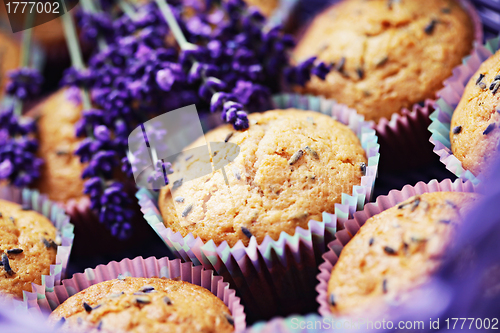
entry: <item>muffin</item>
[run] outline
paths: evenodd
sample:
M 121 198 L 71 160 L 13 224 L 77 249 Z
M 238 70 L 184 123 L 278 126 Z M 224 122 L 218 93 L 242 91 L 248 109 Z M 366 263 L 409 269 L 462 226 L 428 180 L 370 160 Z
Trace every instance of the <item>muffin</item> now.
M 450 129 L 450 135 L 451 149 L 456 158 L 461 162 L 464 168 L 470 171 L 476 176 L 486 170 L 489 163 L 498 153 L 500 149 L 500 110 L 497 92 L 500 86 L 500 50 L 484 62 L 470 79 L 459 103 L 453 114 Z
M 52 200 L 65 202 L 71 199 L 80 199 L 83 195 L 83 181 L 80 177 L 85 166 L 80 163 L 79 157 L 73 154 L 82 140 L 75 136 L 75 124 L 81 117 L 82 108 L 81 104 L 76 103 L 67 98 L 66 89 L 62 89 L 50 96 L 44 101 L 31 110 L 30 115 L 38 118 L 38 139 L 39 145 L 38 154 L 44 161 L 41 170 L 41 175 L 36 185 L 37 189 L 48 196 Z
M 151 278 L 131 278 L 127 277 L 98 283 L 72 296 L 54 310 L 49 318 L 53 322 L 62 322 L 62 328 L 72 332 L 77 331 L 96 332 L 230 332 L 234 330 L 234 321 L 229 310 L 222 301 L 205 288 L 186 282 L 169 279 Z
M 0 32 L 0 99 L 4 96 L 6 86 L 8 82 L 9 78 L 7 73 L 10 71 L 18 68 L 20 63 L 21 54 L 21 50 L 19 44 L 10 37 L 7 33 Z
M 22 299 L 23 295 L 23 291 L 32 291 L 31 283 L 41 285 L 42 275 L 50 275 L 50 265 L 55 264 L 56 260 L 57 247 L 56 242 L 57 230 L 47 218 L 34 211 L 26 210 L 20 205 L 8 201 L 0 200 L 0 248 L 2 255 L 0 269 L 0 295 L 10 295 Z
M 456 226 L 461 223 L 461 219 L 479 197 L 475 194 L 455 192 L 426 193 L 412 197 L 400 204 L 384 211 L 368 219 L 358 232 L 343 249 L 338 260 L 333 269 L 328 285 L 328 299 L 333 314 L 351 316 L 356 315 L 379 314 L 407 300 L 409 291 L 417 288 L 429 279 L 430 275 L 437 270 L 442 261 L 447 247 L 450 243 L 456 231 Z
M 185 150 L 200 146 L 205 142 L 227 142 L 239 146 L 239 152 L 233 162 L 226 167 L 225 175 L 218 170 L 186 182 L 175 170 L 169 177 L 171 185 L 160 190 L 159 207 L 166 227 L 185 236 L 190 233 L 206 242 L 212 240 L 218 245 L 225 241 L 232 247 L 239 241 L 248 246 L 250 238 L 254 235 L 259 245 L 267 235 L 276 241 L 282 232 L 293 235 L 297 226 L 307 229 L 309 220 L 322 221 L 322 212 L 334 213 L 335 204 L 341 202 L 342 193 L 351 194 L 354 185 L 360 185 L 367 161 L 366 155 L 355 133 L 331 117 L 317 112 L 288 109 L 249 114 L 250 127 L 247 131 L 235 132 L 230 125 L 223 125 L 205 135 Z M 210 163 L 210 156 L 187 156 L 182 170 L 184 175 L 197 170 Z M 235 152 L 230 144 L 230 149 L 215 151 L 214 164 L 218 165 L 218 159 Z M 229 187 L 224 183 L 227 176 Z
M 325 81 L 315 78 L 299 91 L 333 99 L 354 108 L 368 120 L 378 121 L 382 117 L 390 119 L 392 114 L 401 112 L 403 108 L 408 108 L 429 98 L 434 98 L 436 93 L 442 86 L 442 82 L 452 74 L 452 69 L 461 63 L 461 59 L 472 51 L 474 32 L 472 20 L 457 1 L 443 0 L 431 0 L 427 1 L 413 0 L 390 1 L 384 0 L 345 0 L 331 7 L 314 19 L 299 42 L 294 52 L 295 57 L 300 61 L 312 56 L 317 56 L 320 60 L 334 64 L 332 72 L 328 75 Z

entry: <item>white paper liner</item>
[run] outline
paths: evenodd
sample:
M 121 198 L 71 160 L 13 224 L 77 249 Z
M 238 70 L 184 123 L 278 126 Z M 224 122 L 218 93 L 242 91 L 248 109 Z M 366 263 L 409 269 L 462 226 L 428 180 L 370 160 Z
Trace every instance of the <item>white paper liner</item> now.
M 247 247 L 240 241 L 231 248 L 225 241 L 217 247 L 213 241 L 205 243 L 199 238 L 195 238 L 191 233 L 184 237 L 179 233 L 165 227 L 157 205 L 157 194 L 141 188 L 136 194 L 144 217 L 165 243 L 172 253 L 182 259 L 215 271 L 226 279 L 238 292 L 246 306 L 248 315 L 266 318 L 282 313 L 290 313 L 306 311 L 314 308 L 314 280 L 321 254 L 326 250 L 325 246 L 336 231 L 337 223 L 341 226 L 356 210 L 361 209 L 371 196 L 377 172 L 379 156 L 379 147 L 374 130 L 353 110 L 320 97 L 291 94 L 275 95 L 274 102 L 276 108 L 294 108 L 316 111 L 331 115 L 341 122 L 348 125 L 357 135 L 366 153 L 368 160 L 366 176 L 362 177 L 361 186 L 354 186 L 352 195 L 342 194 L 342 204 L 335 204 L 335 215 L 323 213 L 323 222 L 309 220 L 308 229 L 297 227 L 293 236 L 282 231 L 277 242 L 267 235 L 259 246 L 254 236 Z
M 468 170 L 465 169 L 462 164 L 453 154 L 451 150 L 450 133 L 451 120 L 454 112 L 459 103 L 468 82 L 483 62 L 496 52 L 500 47 L 500 36 L 487 41 L 484 45 L 477 46 L 469 57 L 464 58 L 463 64 L 454 69 L 452 77 L 445 81 L 445 86 L 442 90 L 438 92 L 439 99 L 436 104 L 436 110 L 431 114 L 430 118 L 432 122 L 428 128 L 432 135 L 429 141 L 434 145 L 434 152 L 440 157 L 440 161 L 453 173 L 461 179 L 468 180 L 477 185 L 484 179 L 481 175 L 475 176 Z
M 332 270 L 337 261 L 344 246 L 351 240 L 361 227 L 369 218 L 402 202 L 413 196 L 425 193 L 438 192 L 476 192 L 476 188 L 472 182 L 463 182 L 459 179 L 453 181 L 446 179 L 441 182 L 433 180 L 428 183 L 420 182 L 413 186 L 408 185 L 404 186 L 402 190 L 391 190 L 388 195 L 378 197 L 375 203 L 370 203 L 366 204 L 363 210 L 355 213 L 353 218 L 348 220 L 345 224 L 345 229 L 337 232 L 333 241 L 328 244 L 329 251 L 325 253 L 322 257 L 324 261 L 319 267 L 320 272 L 317 277 L 319 283 L 315 289 L 318 293 L 317 300 L 319 304 L 319 313 L 323 316 L 331 316 L 330 306 L 328 302 L 327 290 Z
M 223 277 L 215 276 L 213 270 L 206 270 L 199 266 L 195 266 L 191 263 L 182 263 L 180 259 L 171 260 L 167 258 L 156 259 L 155 257 L 151 257 L 144 259 L 140 256 L 133 259 L 124 259 L 119 262 L 113 261 L 105 265 L 100 265 L 93 269 L 89 268 L 85 269 L 84 273 L 77 273 L 70 279 L 63 280 L 61 285 L 55 287 L 54 290 L 46 293 L 44 298 L 39 299 L 37 305 L 41 310 L 52 311 L 70 297 L 92 285 L 117 278 L 119 274 L 124 276 L 150 278 L 155 277 L 177 279 L 204 287 L 224 302 L 231 312 L 234 319 L 235 332 L 241 332 L 245 330 L 246 326 L 246 318 L 244 307 L 240 302 L 240 298 L 236 296 L 236 292 L 229 287 L 229 283 L 223 281 Z
M 55 286 L 60 284 L 65 275 L 74 239 L 73 226 L 70 222 L 69 216 L 66 215 L 64 210 L 56 204 L 47 199 L 45 195 L 40 195 L 38 191 L 27 189 L 21 189 L 11 186 L 0 186 L 0 199 L 17 203 L 35 211 L 45 216 L 53 223 L 61 237 L 61 245 L 57 247 L 56 263 L 50 266 L 50 275 L 42 275 L 42 284 L 38 285 L 32 282 L 32 292 L 23 291 L 23 301 L 14 300 L 15 306 L 20 308 L 29 309 L 35 306 L 38 298 L 43 298 L 46 291 L 52 291 Z

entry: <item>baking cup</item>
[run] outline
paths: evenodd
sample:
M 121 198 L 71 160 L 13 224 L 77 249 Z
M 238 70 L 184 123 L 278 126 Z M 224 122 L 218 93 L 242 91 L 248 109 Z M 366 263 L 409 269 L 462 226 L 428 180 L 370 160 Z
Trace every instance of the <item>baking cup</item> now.
M 58 234 L 61 238 L 61 245 L 57 247 L 56 263 L 50 266 L 50 275 L 42 275 L 41 286 L 32 282 L 32 292 L 23 291 L 23 301 L 14 300 L 15 306 L 23 308 L 29 308 L 36 304 L 38 298 L 44 297 L 45 292 L 52 291 L 55 286 L 60 284 L 65 275 L 67 266 L 73 243 L 74 236 L 73 229 L 74 228 L 64 210 L 56 204 L 47 199 L 45 195 L 40 195 L 38 191 L 26 189 L 21 189 L 10 186 L 0 186 L 0 199 L 17 203 L 37 212 L 48 218 L 58 230 Z
M 487 39 L 495 37 L 500 31 L 500 0 L 471 0 L 475 7 L 478 13 L 483 24 L 484 34 Z
M 454 69 L 452 77 L 445 81 L 445 86 L 442 90 L 438 92 L 439 99 L 436 104 L 436 110 L 431 114 L 430 118 L 432 122 L 428 128 L 432 134 L 429 141 L 434 145 L 434 152 L 440 157 L 440 161 L 453 173 L 458 177 L 465 180 L 469 180 L 476 185 L 480 183 L 482 179 L 481 175 L 476 177 L 470 171 L 465 169 L 462 164 L 452 153 L 451 148 L 451 144 L 449 136 L 452 116 L 462 97 L 465 87 L 470 79 L 479 68 L 482 63 L 500 49 L 500 37 L 496 37 L 488 41 L 484 44 L 475 48 L 471 56 L 464 58 L 462 65 Z
M 141 256 L 133 259 L 124 259 L 119 262 L 113 261 L 105 265 L 100 265 L 93 269 L 89 268 L 85 269 L 84 273 L 77 273 L 70 279 L 63 280 L 61 285 L 55 286 L 54 289 L 45 293 L 45 297 L 38 299 L 36 306 L 39 310 L 49 312 L 53 310 L 71 296 L 95 284 L 106 281 L 118 278 L 118 275 L 134 277 L 152 278 L 154 277 L 176 279 L 204 287 L 224 302 L 231 312 L 234 319 L 235 332 L 241 332 L 245 330 L 246 326 L 246 317 L 243 305 L 240 302 L 240 298 L 236 296 L 236 292 L 229 287 L 229 283 L 223 281 L 223 277 L 215 276 L 213 270 L 206 270 L 199 266 L 195 266 L 191 263 L 182 263 L 180 259 L 171 260 L 167 258 L 156 259 L 155 257 L 150 257 L 144 260 Z
M 428 183 L 420 182 L 413 186 L 405 185 L 401 191 L 395 190 L 390 191 L 388 195 L 377 197 L 376 203 L 370 203 L 366 204 L 363 210 L 355 213 L 352 219 L 345 222 L 345 229 L 338 231 L 335 235 L 335 239 L 328 244 L 329 251 L 325 253 L 322 257 L 324 261 L 319 267 L 320 272 L 316 279 L 320 281 L 315 290 L 318 292 L 317 301 L 319 305 L 319 313 L 323 316 L 331 316 L 330 306 L 328 302 L 327 292 L 328 284 L 332 270 L 337 261 L 344 246 L 351 240 L 361 227 L 369 218 L 395 206 L 413 196 L 433 192 L 476 192 L 476 187 L 472 182 L 456 179 L 453 183 L 449 178 L 440 182 L 433 180 Z
M 215 271 L 226 279 L 237 291 L 245 304 L 249 318 L 269 318 L 278 314 L 304 313 L 314 310 L 314 293 L 315 277 L 321 254 L 326 250 L 326 245 L 336 231 L 337 223 L 342 224 L 357 210 L 362 208 L 365 202 L 369 202 L 377 172 L 379 156 L 379 147 L 374 130 L 353 110 L 324 98 L 291 94 L 282 94 L 274 97 L 275 107 L 283 109 L 290 108 L 318 111 L 332 116 L 352 129 L 359 138 L 368 158 L 367 173 L 362 177 L 361 185 L 353 187 L 352 195 L 342 194 L 342 204 L 335 204 L 335 214 L 323 213 L 323 222 L 311 220 L 308 224 L 308 229 L 297 227 L 293 236 L 282 231 L 278 240 L 274 240 L 267 236 L 259 246 L 254 236 L 247 247 L 240 242 L 231 247 L 225 242 L 217 246 L 213 241 L 205 242 L 190 233 L 184 237 L 179 233 L 165 227 L 157 205 L 158 194 L 142 188 L 136 194 L 145 219 L 165 243 L 171 252 L 182 259 Z

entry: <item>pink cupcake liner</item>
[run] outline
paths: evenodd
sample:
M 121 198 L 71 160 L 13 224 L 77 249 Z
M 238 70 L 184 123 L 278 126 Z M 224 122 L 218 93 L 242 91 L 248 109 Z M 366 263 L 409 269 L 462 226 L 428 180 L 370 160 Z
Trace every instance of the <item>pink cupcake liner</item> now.
M 136 195 L 146 220 L 166 244 L 170 251 L 182 259 L 215 271 L 226 279 L 237 291 L 245 304 L 248 317 L 263 319 L 281 314 L 313 312 L 315 306 L 314 293 L 315 278 L 321 254 L 326 250 L 325 245 L 332 239 L 338 224 L 339 228 L 357 210 L 370 200 L 378 168 L 379 148 L 374 130 L 353 110 L 320 97 L 291 94 L 274 95 L 275 108 L 295 108 L 320 112 L 333 116 L 339 121 L 349 126 L 357 135 L 366 153 L 368 160 L 366 175 L 362 177 L 361 186 L 353 186 L 352 195 L 342 194 L 342 204 L 335 204 L 335 215 L 323 213 L 323 222 L 309 220 L 308 229 L 297 227 L 293 236 L 283 232 L 277 241 L 267 236 L 261 244 L 257 244 L 255 237 L 251 237 L 249 247 L 239 242 L 231 248 L 225 241 L 217 247 L 212 240 L 206 243 L 190 234 L 184 236 L 164 226 L 162 217 L 157 206 L 157 194 L 141 188 Z
M 32 292 L 23 291 L 23 301 L 13 300 L 15 306 L 20 308 L 29 309 L 36 304 L 37 298 L 41 297 L 48 291 L 52 291 L 55 286 L 60 284 L 65 275 L 74 239 L 73 226 L 70 222 L 69 218 L 61 208 L 56 204 L 47 199 L 45 195 L 40 195 L 39 192 L 27 189 L 21 189 L 10 186 L 0 186 L 0 199 L 10 201 L 27 207 L 47 217 L 54 225 L 57 229 L 62 244 L 57 247 L 56 263 L 50 266 L 50 275 L 42 275 L 42 282 L 40 286 L 32 282 Z
M 433 122 L 429 125 L 428 129 L 432 134 L 429 140 L 434 146 L 433 151 L 440 157 L 440 161 L 452 172 L 458 177 L 464 180 L 468 180 L 477 185 L 483 180 L 482 175 L 474 176 L 470 171 L 465 169 L 462 164 L 453 154 L 451 150 L 450 133 L 451 120 L 454 112 L 460 101 L 466 86 L 468 82 L 483 62 L 500 49 L 500 36 L 487 41 L 484 45 L 477 46 L 469 57 L 464 58 L 463 64 L 454 69 L 453 76 L 444 82 L 444 88 L 438 92 L 439 99 L 436 103 L 436 110 L 431 114 L 430 118 Z
M 323 316 L 331 316 L 330 306 L 328 302 L 327 290 L 332 270 L 336 263 L 344 246 L 349 242 L 368 219 L 400 203 L 413 196 L 425 193 L 452 191 L 450 192 L 476 192 L 476 188 L 472 182 L 463 182 L 459 178 L 453 182 L 447 179 L 440 182 L 433 180 L 428 183 L 420 182 L 413 186 L 405 185 L 401 191 L 395 190 L 390 191 L 388 195 L 378 197 L 375 203 L 370 203 L 366 204 L 363 210 L 355 213 L 353 218 L 348 220 L 345 224 L 345 229 L 338 231 L 335 235 L 335 239 L 328 244 L 329 251 L 322 256 L 324 261 L 319 267 L 320 273 L 316 276 L 319 283 L 316 287 L 318 295 L 316 299 L 319 306 L 319 313 Z
M 105 281 L 116 279 L 120 275 L 124 276 L 150 278 L 156 277 L 163 278 L 178 279 L 206 288 L 225 303 L 231 312 L 234 319 L 235 332 L 241 332 L 245 330 L 246 326 L 246 318 L 244 307 L 240 302 L 240 298 L 236 296 L 236 292 L 229 287 L 229 283 L 223 281 L 222 276 L 215 276 L 213 270 L 206 270 L 200 266 L 195 266 L 191 263 L 182 263 L 180 259 L 171 260 L 165 257 L 160 259 L 153 257 L 145 258 L 137 257 L 133 259 L 124 259 L 119 262 L 113 261 L 105 265 L 100 265 L 93 269 L 89 268 L 85 269 L 84 273 L 77 273 L 70 279 L 63 280 L 61 285 L 55 287 L 53 291 L 46 292 L 43 298 L 38 299 L 36 306 L 40 311 L 52 311 L 70 297 L 75 294 L 95 284 Z

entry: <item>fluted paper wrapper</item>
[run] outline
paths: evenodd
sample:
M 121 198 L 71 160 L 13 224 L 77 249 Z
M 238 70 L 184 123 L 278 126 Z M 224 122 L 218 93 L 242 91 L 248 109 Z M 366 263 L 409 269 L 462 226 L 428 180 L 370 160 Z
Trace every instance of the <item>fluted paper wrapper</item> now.
M 497 36 L 500 31 L 500 2 L 496 0 L 471 0 L 475 7 L 480 17 L 483 27 L 485 38 L 488 39 Z
M 370 203 L 366 204 L 363 210 L 355 213 L 353 218 L 346 221 L 344 229 L 337 232 L 333 241 L 328 244 L 329 251 L 325 253 L 322 257 L 324 261 L 319 267 L 320 272 L 316 279 L 320 282 L 315 289 L 318 293 L 317 300 L 319 307 L 319 313 L 323 316 L 331 316 L 330 306 L 328 302 L 327 290 L 332 270 L 337 261 L 344 246 L 349 242 L 368 219 L 408 199 L 413 196 L 425 193 L 438 192 L 475 192 L 476 188 L 472 182 L 463 182 L 459 178 L 453 182 L 447 179 L 440 182 L 433 180 L 428 183 L 420 182 L 413 186 L 408 185 L 404 186 L 402 190 L 391 190 L 388 195 L 378 197 L 375 203 Z
M 154 277 L 176 279 L 187 282 L 206 288 L 225 303 L 234 318 L 235 332 L 241 332 L 245 330 L 246 326 L 246 319 L 244 308 L 234 290 L 230 288 L 228 283 L 223 281 L 223 277 L 215 276 L 213 270 L 206 270 L 199 266 L 195 266 L 191 263 L 182 263 L 180 259 L 171 260 L 166 257 L 159 259 L 152 257 L 145 259 L 141 257 L 137 257 L 133 259 L 124 259 L 119 262 L 113 261 L 105 265 L 100 265 L 93 269 L 89 268 L 85 269 L 84 273 L 77 273 L 70 279 L 63 280 L 61 285 L 55 287 L 54 290 L 46 293 L 44 299 L 39 299 L 37 305 L 42 310 L 51 312 L 70 297 L 75 294 L 95 284 L 106 281 L 118 278 L 118 275 L 133 277 L 152 278 Z
M 254 318 L 268 318 L 280 314 L 314 311 L 314 292 L 315 278 L 320 257 L 326 249 L 325 245 L 332 239 L 337 227 L 337 223 L 341 224 L 349 218 L 356 210 L 361 209 L 370 198 L 377 173 L 379 154 L 379 147 L 374 130 L 353 110 L 322 98 L 290 94 L 275 96 L 274 103 L 277 108 L 296 108 L 321 112 L 333 116 L 339 121 L 349 126 L 357 135 L 366 153 L 368 160 L 366 176 L 362 176 L 361 185 L 352 187 L 352 195 L 342 194 L 342 204 L 335 204 L 335 214 L 323 213 L 323 222 L 309 221 L 307 229 L 297 227 L 293 236 L 282 232 L 278 240 L 274 240 L 267 235 L 260 245 L 253 236 L 248 246 L 244 246 L 241 241 L 232 247 L 225 242 L 217 246 L 213 241 L 205 242 L 190 233 L 184 237 L 179 233 L 165 227 L 157 205 L 158 199 L 156 194 L 145 189 L 140 189 L 137 194 L 144 217 L 173 253 L 178 257 L 209 269 L 213 269 L 234 287 L 242 298 L 247 310 L 247 316 Z
M 445 86 L 438 94 L 440 97 L 436 104 L 436 110 L 431 114 L 430 118 L 432 122 L 428 128 L 432 135 L 429 141 L 434 145 L 434 152 L 440 157 L 440 161 L 453 173 L 458 177 L 464 180 L 468 180 L 477 185 L 482 181 L 481 175 L 476 177 L 470 171 L 465 169 L 462 164 L 453 154 L 451 150 L 450 134 L 451 120 L 454 112 L 460 101 L 466 86 L 468 82 L 478 69 L 482 63 L 500 49 L 500 37 L 496 37 L 488 41 L 483 45 L 476 47 L 471 56 L 464 58 L 463 64 L 455 69 L 452 76 L 445 82 Z
M 13 300 L 15 306 L 20 308 L 29 309 L 36 306 L 37 299 L 44 297 L 45 292 L 53 290 L 55 286 L 60 284 L 65 275 L 74 239 L 73 226 L 70 222 L 69 216 L 66 215 L 64 210 L 56 204 L 47 199 L 45 195 L 40 195 L 38 191 L 26 189 L 21 189 L 10 186 L 0 186 L 0 199 L 10 201 L 22 205 L 47 217 L 53 224 L 56 228 L 61 239 L 61 245 L 57 246 L 56 263 L 50 266 L 50 275 L 42 275 L 42 282 L 40 286 L 32 282 L 32 292 L 23 291 L 23 301 Z

